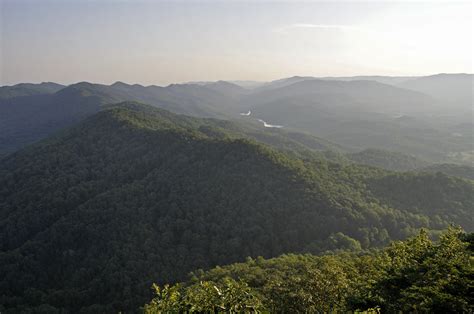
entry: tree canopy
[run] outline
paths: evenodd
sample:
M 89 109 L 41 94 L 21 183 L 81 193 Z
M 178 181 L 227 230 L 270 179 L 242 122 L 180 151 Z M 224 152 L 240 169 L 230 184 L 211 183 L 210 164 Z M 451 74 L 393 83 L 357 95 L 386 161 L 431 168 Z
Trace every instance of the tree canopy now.
M 417 236 L 402 242 L 394 242 L 384 249 L 369 253 L 355 254 L 343 253 L 319 256 L 309 255 L 284 255 L 280 257 L 266 260 L 262 258 L 253 259 L 249 258 L 246 262 L 215 268 L 205 272 L 201 271 L 195 272 L 189 281 L 171 286 L 167 285 L 162 290 L 154 284 L 155 296 L 151 302 L 144 307 L 145 313 L 176 312 L 192 311 L 196 309 L 203 311 L 232 312 L 236 309 L 248 307 L 254 312 L 290 313 L 367 312 L 381 312 L 468 313 L 474 311 L 474 299 L 470 291 L 474 283 L 474 269 L 472 245 L 472 234 L 467 236 L 460 229 L 450 228 L 443 233 L 437 242 L 432 241 L 424 229 Z M 232 289 L 233 301 L 225 302 L 229 295 L 219 293 L 220 286 Z
M 75 127 L 0 160 L 0 301 L 2 314 L 27 311 L 103 313 L 135 310 L 152 298 L 149 289 L 153 281 L 160 285 L 184 280 L 190 271 L 242 261 L 248 256 L 270 258 L 286 253 L 307 253 L 320 254 L 326 251 L 348 250 L 357 251 L 386 245 L 392 240 L 405 239 L 424 227 L 436 233 L 453 222 L 472 232 L 472 207 L 474 187 L 473 182 L 441 175 L 396 174 L 380 169 L 333 162 L 308 154 L 305 158 L 277 151 L 270 147 L 239 136 L 224 124 L 180 115 L 134 103 L 125 103 L 100 112 Z M 246 286 L 236 279 L 216 286 L 219 292 L 228 291 L 233 298 L 233 288 Z M 315 277 L 332 276 L 343 282 L 339 272 L 323 268 L 313 271 Z M 332 291 L 335 304 L 340 301 L 340 292 Z M 258 305 L 253 297 L 248 298 L 249 305 Z M 277 293 L 280 286 L 275 286 L 272 293 Z M 230 304 L 225 297 L 222 304 Z

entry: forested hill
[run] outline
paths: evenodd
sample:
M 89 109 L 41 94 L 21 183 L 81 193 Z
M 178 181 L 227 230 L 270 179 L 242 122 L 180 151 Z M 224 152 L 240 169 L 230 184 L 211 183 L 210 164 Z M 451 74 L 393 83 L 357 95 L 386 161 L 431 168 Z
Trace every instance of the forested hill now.
M 423 160 L 410 155 L 394 152 L 377 149 L 368 149 L 355 153 L 348 154 L 347 157 L 351 160 L 357 163 L 378 167 L 389 170 L 400 171 L 409 171 L 428 166 L 430 164 Z
M 349 153 L 343 156 L 353 162 L 395 171 L 411 171 L 431 173 L 433 174 L 439 172 L 450 176 L 454 176 L 467 179 L 474 180 L 474 167 L 467 165 L 443 163 L 445 164 L 431 164 L 424 160 L 413 156 L 395 152 L 376 149 L 367 149 L 362 151 L 354 153 Z
M 472 76 L 458 75 L 438 75 L 409 81 L 407 87 L 393 86 L 409 78 L 375 77 L 360 77 L 332 79 L 319 79 L 308 77 L 294 77 L 271 82 L 258 88 L 247 89 L 225 81 L 198 83 L 174 84 L 164 87 L 152 85 L 148 86 L 119 82 L 109 85 L 82 82 L 65 86 L 53 83 L 27 84 L 0 87 L 0 156 L 4 156 L 47 137 L 58 130 L 73 126 L 79 121 L 102 110 L 104 105 L 127 101 L 140 101 L 175 113 L 201 117 L 237 120 L 244 123 L 263 124 L 259 120 L 265 121 L 268 125 L 279 125 L 293 134 L 304 132 L 346 148 L 345 153 L 373 148 L 415 156 L 432 163 L 470 164 L 472 160 L 472 122 L 470 118 L 472 99 Z M 389 163 L 390 167 L 397 166 L 397 158 L 369 155 L 358 156 L 363 161 Z M 442 95 L 436 96 L 439 86 L 444 86 Z M 462 94 L 462 99 L 452 102 Z M 419 91 L 427 91 L 427 96 Z M 406 160 L 409 164 L 415 161 Z
M 354 254 L 342 253 L 319 256 L 290 254 L 267 260 L 260 257 L 255 259 L 248 258 L 246 262 L 217 267 L 208 271 L 194 271 L 189 281 L 174 285 L 153 286 L 156 294 L 153 300 L 145 306 L 145 313 L 186 312 L 190 311 L 209 312 L 217 310 L 221 312 L 236 311 L 283 313 L 381 313 L 410 313 L 414 312 L 433 313 L 471 313 L 474 309 L 473 295 L 469 291 L 474 283 L 473 234 L 466 234 L 459 230 L 451 228 L 442 233 L 438 241 L 432 241 L 425 230 L 421 230 L 418 236 L 402 242 L 394 242 L 383 250 Z
M 0 306 L 1 313 L 18 313 L 25 309 L 35 312 L 59 312 L 112 313 L 135 310 L 150 299 L 149 288 L 152 282 L 164 283 L 182 280 L 189 271 L 243 260 L 247 256 L 271 257 L 290 252 L 319 252 L 335 249 L 358 249 L 383 245 L 393 239 L 405 238 L 421 227 L 440 229 L 453 222 L 471 231 L 474 188 L 472 182 L 442 175 L 432 176 L 411 174 L 408 178 L 372 168 L 334 163 L 318 159 L 299 160 L 252 141 L 239 138 L 216 120 L 196 119 L 134 103 L 125 103 L 102 111 L 88 118 L 75 127 L 0 160 Z M 435 196 L 443 202 L 434 209 L 421 206 L 416 196 L 417 189 L 427 198 Z M 388 190 L 402 191 L 408 179 L 412 193 L 406 198 L 403 192 L 387 195 Z
M 54 93 L 65 87 L 62 85 L 51 82 L 43 82 L 45 83 L 37 84 L 23 83 L 11 86 L 0 86 L 0 99 L 7 99 L 17 97 L 22 97 L 36 95 L 42 95 Z
M 474 180 L 474 166 L 465 165 L 449 164 L 435 164 L 419 169 L 419 171 L 432 172 L 441 172 L 449 175 L 454 176 L 462 177 L 467 179 Z
M 63 128 L 71 126 L 86 117 L 96 113 L 101 110 L 103 105 L 125 101 L 141 101 L 178 113 L 183 113 L 196 116 L 215 117 L 223 117 L 222 110 L 233 98 L 236 90 L 229 91 L 229 87 L 216 84 L 209 88 L 192 84 L 172 85 L 167 87 L 132 85 L 119 82 L 111 85 L 93 84 L 85 81 L 65 87 L 54 83 L 32 84 L 22 84 L 0 87 L 0 156 L 15 151 L 24 146 L 42 139 Z

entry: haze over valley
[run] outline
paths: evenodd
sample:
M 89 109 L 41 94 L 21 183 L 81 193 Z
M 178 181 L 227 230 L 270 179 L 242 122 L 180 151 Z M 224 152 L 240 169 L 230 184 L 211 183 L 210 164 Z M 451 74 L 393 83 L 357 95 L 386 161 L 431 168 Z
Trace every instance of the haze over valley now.
M 474 284 L 474 78 L 472 67 L 472 2 L 268 2 L 64 1 L 0 0 L 0 313 L 470 313 L 474 311 L 472 288 Z
M 0 87 L 0 111 L 2 115 L 0 153 L 5 154 L 25 145 L 43 138 L 57 130 L 70 125 L 105 108 L 109 104 L 124 101 L 138 101 L 176 113 L 201 117 L 226 119 L 247 125 L 254 125 L 257 120 L 267 127 L 283 127 L 287 131 L 300 132 L 324 138 L 335 143 L 348 152 L 352 152 L 370 148 L 401 152 L 432 162 L 451 162 L 463 164 L 472 163 L 473 138 L 472 125 L 472 103 L 474 80 L 473 75 L 461 74 L 439 74 L 431 76 L 395 79 L 386 77 L 364 77 L 323 79 L 311 77 L 294 77 L 268 82 L 254 88 L 243 87 L 235 83 L 222 81 L 201 83 L 173 84 L 163 87 L 154 85 L 148 86 L 118 82 L 111 85 L 106 85 L 83 82 L 66 86 L 54 83 L 22 84 Z M 450 100 L 445 93 L 450 93 L 454 96 Z M 394 84 L 380 83 L 391 80 Z M 440 91 L 439 85 L 443 86 L 444 91 Z

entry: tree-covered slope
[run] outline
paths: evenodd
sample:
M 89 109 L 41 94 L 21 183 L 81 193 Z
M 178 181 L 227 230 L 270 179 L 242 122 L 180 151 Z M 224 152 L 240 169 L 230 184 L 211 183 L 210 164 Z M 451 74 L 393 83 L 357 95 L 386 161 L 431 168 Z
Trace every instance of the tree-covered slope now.
M 306 313 L 349 312 L 384 313 L 413 312 L 436 313 L 471 313 L 474 309 L 474 299 L 470 290 L 474 283 L 473 234 L 465 234 L 455 229 L 449 229 L 441 235 L 439 241 L 430 240 L 426 231 L 421 231 L 418 236 L 403 242 L 395 242 L 383 250 L 368 253 L 352 254 L 343 253 L 320 256 L 308 255 L 284 255 L 274 259 L 250 258 L 245 262 L 218 267 L 205 272 L 201 270 L 194 272 L 190 280 L 176 285 L 154 286 L 156 294 L 152 301 L 145 306 L 145 313 L 200 311 L 209 312 L 245 311 L 252 313 L 264 312 L 279 313 Z
M 140 101 L 178 113 L 204 117 L 224 117 L 229 105 L 238 92 L 238 88 L 230 89 L 228 85 L 218 84 L 208 87 L 190 84 L 172 85 L 167 87 L 132 85 L 119 82 L 111 85 L 94 84 L 86 82 L 82 82 L 65 87 L 54 83 L 32 84 L 22 84 L 11 86 L 0 87 L 0 156 L 10 153 L 24 146 L 35 142 L 48 136 L 56 131 L 73 125 L 84 118 L 97 112 L 106 104 L 116 103 L 122 101 Z
M 425 161 L 410 155 L 406 155 L 401 153 L 388 151 L 377 149 L 368 149 L 355 153 L 348 154 L 347 157 L 354 162 L 367 165 L 395 171 L 408 171 L 427 166 L 429 163 Z
M 109 86 L 105 85 L 81 82 L 62 89 L 53 94 L 46 94 L 0 99 L 0 156 L 9 154 L 28 144 L 33 143 L 46 137 L 61 129 L 72 126 L 87 117 L 103 109 L 107 105 L 125 100 L 141 100 L 160 108 L 164 108 L 176 113 L 184 113 L 195 116 L 212 117 L 223 116 L 222 111 L 226 111 L 226 104 L 242 89 L 232 84 L 222 82 L 213 84 L 209 87 L 190 84 L 178 85 L 172 85 L 167 87 L 132 85 L 118 82 Z M 283 130 L 264 129 L 259 123 L 247 123 L 242 118 L 240 121 L 226 122 L 219 120 L 210 121 L 211 124 L 223 124 L 227 131 L 236 133 L 241 137 L 245 136 L 294 153 L 299 153 L 306 149 L 313 150 L 338 150 L 340 147 L 326 140 L 307 134 L 300 134 Z
M 125 103 L 99 112 L 71 129 L 6 157 L 0 163 L 0 302 L 3 306 L 2 312 L 15 313 L 24 310 L 53 313 L 57 311 L 103 313 L 134 310 L 149 299 L 148 290 L 152 282 L 172 282 L 183 279 L 190 270 L 240 261 L 248 256 L 272 257 L 289 252 L 318 252 L 334 249 L 356 249 L 383 245 L 392 239 L 400 239 L 412 234 L 420 227 L 439 229 L 452 222 L 471 228 L 470 224 L 464 225 L 472 215 L 473 182 L 459 180 L 453 188 L 452 182 L 440 181 L 435 190 L 443 197 L 443 214 L 426 208 L 413 210 L 420 205 L 410 197 L 404 201 L 386 196 L 384 190 L 368 188 L 371 180 L 383 180 L 389 173 L 377 169 L 332 163 L 319 159 L 299 160 L 257 143 L 230 135 L 210 120 L 187 117 L 135 103 Z M 387 179 L 391 188 L 400 189 L 396 182 Z M 415 181 L 410 188 L 425 192 Z M 429 178 L 422 177 L 421 184 L 429 184 Z M 452 197 L 450 192 L 454 189 L 460 190 Z
M 418 213 L 427 214 L 436 219 L 444 220 L 446 219 L 459 222 L 463 219 L 462 225 L 469 230 L 474 230 L 474 216 L 472 212 L 474 208 L 474 198 L 472 181 L 450 176 L 439 172 L 437 173 L 410 173 L 386 175 L 378 178 L 375 177 L 368 180 L 368 187 L 376 197 L 393 207 L 407 210 L 411 212 Z
M 448 175 L 455 176 L 472 180 L 474 180 L 474 166 L 465 165 L 451 164 L 434 164 L 417 170 L 424 172 L 440 172 Z
M 474 180 L 474 167 L 466 164 L 454 164 L 450 163 L 438 164 L 431 164 L 424 160 L 413 156 L 395 152 L 376 149 L 367 149 L 362 151 L 353 153 L 349 153 L 344 156 L 351 161 L 357 163 L 394 171 L 411 171 L 431 173 L 434 174 L 439 172 L 451 176 L 467 179 Z

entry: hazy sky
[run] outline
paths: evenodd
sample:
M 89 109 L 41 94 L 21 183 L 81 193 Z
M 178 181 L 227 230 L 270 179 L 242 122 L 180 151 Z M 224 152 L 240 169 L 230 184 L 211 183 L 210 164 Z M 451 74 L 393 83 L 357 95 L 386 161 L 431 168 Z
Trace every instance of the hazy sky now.
M 199 80 L 268 80 L 297 75 L 332 76 L 377 74 L 382 75 L 415 75 L 445 72 L 473 72 L 473 2 L 433 1 L 416 2 L 410 1 L 290 2 L 244 1 L 179 1 L 169 2 L 160 1 L 64 0 L 60 1 L 36 0 L 1 0 L 0 85 L 24 82 L 54 81 L 61 83 L 84 81 L 111 83 L 118 80 L 133 83 L 165 85 L 169 83 Z

